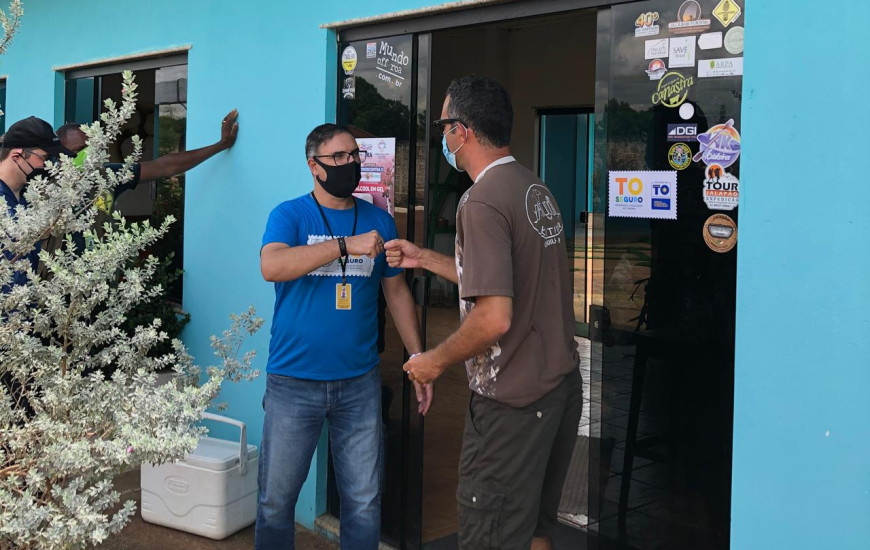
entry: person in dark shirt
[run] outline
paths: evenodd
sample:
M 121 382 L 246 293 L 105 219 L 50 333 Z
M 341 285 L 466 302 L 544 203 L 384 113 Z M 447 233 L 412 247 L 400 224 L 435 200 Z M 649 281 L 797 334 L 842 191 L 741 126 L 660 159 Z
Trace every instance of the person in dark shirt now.
M 19 209 L 28 206 L 24 193 L 27 182 L 39 175 L 46 175 L 45 162 L 51 159 L 55 159 L 61 154 L 72 155 L 71 151 L 67 150 L 47 122 L 32 116 L 13 124 L 6 133 L 0 146 L 0 193 L 4 198 L 7 215 L 15 218 Z M 3 252 L 4 260 L 11 261 L 26 259 L 31 263 L 32 268 L 36 270 L 40 248 L 39 243 L 34 243 L 33 247 L 26 255 L 17 255 L 4 247 Z M 21 271 L 15 271 L 9 284 L 2 284 L 2 294 L 8 293 L 12 286 L 27 283 L 27 274 Z

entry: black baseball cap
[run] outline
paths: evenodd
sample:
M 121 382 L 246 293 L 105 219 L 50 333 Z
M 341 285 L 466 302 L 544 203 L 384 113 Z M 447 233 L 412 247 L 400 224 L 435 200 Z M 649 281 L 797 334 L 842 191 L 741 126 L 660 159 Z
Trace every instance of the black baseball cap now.
M 39 148 L 45 150 L 49 155 L 54 157 L 64 154 L 75 158 L 75 153 L 64 147 L 50 125 L 44 120 L 32 116 L 21 120 L 11 125 L 3 137 L 0 147 L 8 149 L 15 148 Z

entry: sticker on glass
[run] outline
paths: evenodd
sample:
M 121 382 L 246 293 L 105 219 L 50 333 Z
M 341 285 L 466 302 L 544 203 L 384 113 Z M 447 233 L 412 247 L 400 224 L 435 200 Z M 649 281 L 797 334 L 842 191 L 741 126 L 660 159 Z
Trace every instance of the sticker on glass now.
M 635 37 L 653 36 L 658 35 L 660 31 L 659 25 L 657 23 L 659 19 L 659 12 L 647 12 L 641 14 L 635 21 Z
M 341 58 L 341 63 L 343 68 L 346 75 L 352 75 L 357 64 L 357 54 L 356 50 L 352 47 L 348 45 L 343 51 Z
M 345 99 L 355 99 L 355 76 L 349 76 L 344 79 L 342 90 L 342 97 Z
M 725 169 L 734 164 L 740 156 L 741 148 L 741 135 L 734 126 L 734 119 L 729 119 L 726 123 L 716 125 L 697 137 L 700 144 L 700 150 L 692 159 L 696 162 L 702 162 L 708 166 L 717 165 Z
M 368 42 L 366 45 L 366 59 L 372 59 L 377 57 L 377 42 Z
M 730 216 L 723 214 L 714 214 L 705 221 L 703 228 L 703 238 L 708 247 L 715 252 L 720 253 L 724 253 L 733 249 L 736 244 L 737 238 L 737 227 L 735 222 Z
M 695 63 L 696 44 L 694 35 L 686 37 L 681 37 L 670 39 L 669 57 L 668 66 L 674 68 L 694 67 Z
M 733 0 L 721 0 L 717 6 L 713 10 L 713 15 L 724 27 L 728 27 L 732 23 L 741 15 L 741 9 L 737 3 Z
M 669 56 L 669 39 L 665 38 L 661 39 L 645 40 L 645 59 L 663 58 Z
M 609 217 L 622 217 L 677 220 L 677 171 L 610 171 L 609 176 L 609 192 L 608 213 Z
M 743 57 L 736 57 L 730 58 L 704 60 L 698 62 L 698 77 L 701 78 L 743 76 Z
M 686 0 L 679 8 L 677 14 L 677 21 L 668 24 L 669 31 L 673 34 L 692 34 L 704 32 L 710 28 L 711 20 L 702 18 L 702 10 L 698 0 Z
M 735 26 L 726 33 L 724 41 L 725 50 L 734 55 L 742 54 L 744 50 L 744 28 L 741 26 Z
M 655 59 L 650 62 L 649 66 L 646 72 L 650 79 L 651 80 L 659 80 L 663 77 L 667 70 L 664 62 L 660 59 Z
M 680 123 L 676 124 L 668 124 L 667 129 L 667 142 L 692 141 L 697 141 L 697 124 Z
M 694 83 L 694 77 L 685 77 L 680 72 L 674 71 L 666 73 L 660 80 L 656 92 L 652 93 L 651 100 L 653 104 L 660 104 L 666 107 L 675 108 L 680 106 L 688 98 L 688 90 Z
M 684 143 L 675 143 L 670 149 L 668 155 L 668 160 L 671 167 L 677 170 L 684 170 L 692 163 L 692 153 L 688 144 Z
M 723 35 L 721 31 L 717 32 L 707 33 L 701 35 L 698 39 L 698 47 L 702 50 L 708 50 L 721 48 L 723 44 Z
M 723 167 L 714 164 L 707 167 L 703 188 L 703 200 L 707 207 L 711 210 L 729 211 L 735 209 L 739 204 L 739 181 L 737 177 L 725 171 Z

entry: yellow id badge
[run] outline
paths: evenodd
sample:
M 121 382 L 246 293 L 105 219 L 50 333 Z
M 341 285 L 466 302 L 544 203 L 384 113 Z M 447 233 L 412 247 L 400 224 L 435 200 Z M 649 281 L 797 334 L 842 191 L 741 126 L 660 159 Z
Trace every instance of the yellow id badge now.
M 351 310 L 352 306 L 352 288 L 351 284 L 342 284 L 340 283 L 336 285 L 336 310 Z

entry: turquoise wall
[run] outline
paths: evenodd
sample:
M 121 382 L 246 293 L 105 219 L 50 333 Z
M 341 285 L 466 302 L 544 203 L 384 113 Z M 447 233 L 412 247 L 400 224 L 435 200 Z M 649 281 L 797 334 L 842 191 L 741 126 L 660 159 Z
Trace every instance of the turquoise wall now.
M 184 307 L 192 316 L 183 338 L 201 365 L 212 362 L 209 337 L 229 327 L 228 315 L 254 305 L 267 324 L 251 343 L 259 352 L 258 365 L 265 371 L 274 295 L 272 285 L 263 281 L 259 269 L 260 242 L 268 213 L 276 204 L 310 190 L 312 182 L 304 160 L 304 139 L 312 127 L 334 118 L 333 64 L 327 67 L 326 59 L 335 59 L 334 35 L 318 27 L 325 23 L 435 4 L 419 0 L 382 0 L 375 4 L 342 0 L 318 2 L 315 10 L 302 3 L 279 0 L 260 0 L 256 2 L 153 0 L 122 2 L 102 0 L 77 0 L 73 2 L 25 0 L 21 30 L 0 62 L 0 74 L 8 75 L 7 105 L 3 105 L 9 123 L 34 114 L 58 125 L 62 122 L 63 89 L 55 67 L 189 45 L 188 122 L 187 147 L 196 148 L 218 140 L 221 118 L 232 108 L 239 108 L 240 135 L 235 146 L 188 173 L 186 201 Z M 226 384 L 221 399 L 229 404 L 226 414 L 248 423 L 250 442 L 259 445 L 262 429 L 261 401 L 265 385 L 265 375 L 253 383 Z M 311 474 L 297 506 L 297 520 L 310 527 L 317 514 L 325 511 L 325 482 L 315 486 Z M 325 472 L 325 445 L 321 445 L 311 470 Z M 231 430 L 216 430 L 224 437 L 238 436 Z
M 738 286 L 732 520 L 732 547 L 740 549 L 870 549 L 870 264 L 870 218 L 863 166 L 868 158 L 866 134 L 870 121 L 867 23 L 870 19 L 870 4 L 865 0 L 838 1 L 836 22 L 808 19 L 808 14 L 825 12 L 819 4 L 789 0 L 747 0 L 745 77 L 744 81 L 742 177 L 738 261 Z

